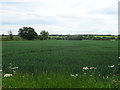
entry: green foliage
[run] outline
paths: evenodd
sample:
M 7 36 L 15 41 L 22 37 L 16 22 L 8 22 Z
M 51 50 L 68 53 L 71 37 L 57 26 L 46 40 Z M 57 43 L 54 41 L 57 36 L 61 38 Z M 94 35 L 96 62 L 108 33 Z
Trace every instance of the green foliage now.
M 114 40 L 118 39 L 114 36 L 109 36 L 103 35 L 103 36 L 89 35 L 68 35 L 67 38 L 69 40 Z
M 18 35 L 23 38 L 26 39 L 31 40 L 36 38 L 37 34 L 33 28 L 29 27 L 22 27 L 24 28 L 20 28 L 18 32 L 20 33 Z
M 11 39 L 16 41 L 17 39 L 17 41 L 22 40 L 24 40 L 19 36 L 17 36 L 13 35 L 13 39 Z M 2 36 L 2 41 L 10 41 L 12 40 L 8 37 L 10 36 Z
M 119 38 L 116 36 L 105 36 L 107 35 L 102 36 L 88 35 L 50 35 L 47 37 L 45 37 L 45 39 L 52 40 L 116 40 Z M 9 35 L 2 35 L 2 40 L 5 41 L 9 41 L 12 39 L 10 39 Z M 13 39 L 12 40 L 24 40 L 27 38 L 24 38 L 24 39 L 19 36 L 15 35 L 13 35 Z M 39 39 L 43 40 L 44 39 L 41 35 L 37 35 L 35 38 L 35 39 Z
M 2 41 L 8 41 L 9 39 L 9 37 L 7 36 L 2 36 Z
M 82 40 L 83 38 L 83 36 L 81 35 L 70 35 L 66 38 L 69 40 Z
M 9 33 L 9 36 L 10 40 L 13 40 L 13 34 L 11 30 L 7 33 Z
M 44 30 L 40 32 L 40 38 L 41 40 L 45 40 L 48 39 L 49 33 Z
M 120 77 L 113 75 L 111 76 L 103 77 L 95 75 L 83 74 L 79 74 L 77 78 L 73 77 L 71 77 L 69 73 L 61 72 L 63 73 L 59 72 L 57 73 L 53 72 L 48 74 L 49 73 L 44 72 L 42 73 L 40 73 L 35 76 L 28 74 L 19 74 L 15 75 L 12 77 L 7 78 L 3 78 L 2 85 L 3 83 L 2 87 L 5 88 L 120 88 L 120 84 L 119 81 Z

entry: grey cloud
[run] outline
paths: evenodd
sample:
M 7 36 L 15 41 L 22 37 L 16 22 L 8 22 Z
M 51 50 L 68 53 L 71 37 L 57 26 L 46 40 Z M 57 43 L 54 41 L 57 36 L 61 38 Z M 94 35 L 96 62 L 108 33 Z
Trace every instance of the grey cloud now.
M 103 8 L 105 9 L 99 9 L 92 11 L 89 12 L 94 14 L 95 14 L 95 13 L 108 15 L 118 15 L 118 13 L 117 9 L 113 8 L 105 8 L 107 9 Z
M 111 8 L 108 8 L 107 9 L 105 5 L 101 6 L 98 7 L 101 9 L 95 9 L 97 8 L 97 4 L 94 6 L 94 4 L 93 4 L 95 0 L 89 1 L 85 0 L 77 0 L 59 1 L 61 2 L 60 4 L 55 0 L 50 1 L 40 0 L 41 2 L 18 2 L 9 2 L 11 1 L 5 2 L 3 0 L 0 3 L 3 6 L 0 6 L 0 10 L 2 21 L 1 27 L 2 26 L 6 26 L 2 28 L 2 30 L 6 30 L 6 33 L 9 28 L 16 29 L 17 29 L 18 24 L 21 27 L 26 25 L 30 26 L 29 25 L 34 27 L 37 28 L 37 24 L 39 27 L 39 25 L 43 27 L 42 29 L 46 28 L 52 33 L 94 33 L 103 33 L 112 32 L 112 30 L 116 30 L 117 28 L 117 22 L 115 17 L 117 17 L 114 15 L 117 15 L 117 10 L 108 4 L 105 4 L 110 6 L 106 6 Z M 107 15 L 111 15 L 111 18 L 107 17 Z M 98 1 L 102 4 L 103 0 L 102 1 Z M 96 14 L 103 14 L 97 16 Z M 83 10 L 83 12 L 81 11 L 80 13 L 80 10 Z M 111 22 L 109 21 L 115 21 L 113 22 L 109 23 Z M 85 9 L 83 8 L 86 7 Z M 107 3 L 109 3 L 108 1 Z M 57 6 L 58 4 L 58 8 Z M 91 7 L 92 5 L 93 7 Z
M 32 18 L 27 19 L 23 19 L 23 20 L 18 18 L 17 20 L 17 16 L 14 20 L 13 18 L 9 18 L 2 20 L 2 23 L 0 24 L 5 25 L 31 25 L 40 24 L 51 25 L 55 24 L 54 25 L 58 23 L 58 20 L 53 17 L 45 17 L 41 16 L 39 17 L 40 16 Z
M 22 2 L 0 2 L 0 4 L 5 5 L 15 5 L 22 4 Z

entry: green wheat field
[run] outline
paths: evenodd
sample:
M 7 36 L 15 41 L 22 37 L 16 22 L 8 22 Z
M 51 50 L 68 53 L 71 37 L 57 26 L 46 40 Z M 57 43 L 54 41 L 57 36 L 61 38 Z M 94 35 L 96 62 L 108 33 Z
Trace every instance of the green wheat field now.
M 116 73 L 118 65 L 118 41 L 116 40 L 64 40 L 34 40 L 30 41 L 3 41 L 2 51 L 2 58 L 3 70 L 2 87 L 5 88 L 120 88 L 120 77 Z M 6 74 L 12 74 L 11 78 L 3 76 Z

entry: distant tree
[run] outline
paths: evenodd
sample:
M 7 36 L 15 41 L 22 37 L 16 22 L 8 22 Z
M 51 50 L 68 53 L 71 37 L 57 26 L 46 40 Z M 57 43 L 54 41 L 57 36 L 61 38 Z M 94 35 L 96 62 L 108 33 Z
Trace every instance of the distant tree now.
M 44 30 L 40 32 L 40 38 L 41 40 L 45 40 L 48 39 L 49 33 L 50 32 L 48 32 Z
M 66 37 L 68 38 L 66 39 L 71 40 L 83 40 L 83 36 L 81 35 L 70 35 Z
M 36 38 L 37 37 L 37 33 L 35 31 L 32 27 L 22 27 L 24 28 L 20 28 L 18 32 L 19 32 L 18 35 L 23 38 L 25 39 L 32 40 Z
M 82 40 L 83 38 L 83 36 L 82 35 L 78 35 L 76 36 L 77 40 Z
M 9 31 L 8 32 L 10 40 L 13 40 L 13 34 L 11 30 Z
M 3 33 L 2 36 L 5 36 Z
M 116 39 L 115 36 L 111 36 L 110 38 L 111 40 Z

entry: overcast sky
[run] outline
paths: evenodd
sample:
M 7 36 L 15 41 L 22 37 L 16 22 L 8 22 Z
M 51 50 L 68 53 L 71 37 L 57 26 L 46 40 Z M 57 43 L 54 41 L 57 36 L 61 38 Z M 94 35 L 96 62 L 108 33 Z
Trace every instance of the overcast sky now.
M 8 31 L 11 30 L 13 31 L 13 34 L 18 34 L 19 27 L 20 28 L 21 28 L 25 26 L 29 27 L 33 27 L 38 34 L 39 34 L 41 30 L 44 30 L 49 31 L 50 34 L 117 34 L 118 32 L 118 0 L 22 0 L 24 1 L 16 0 L 0 0 L 0 34 L 8 34 Z

